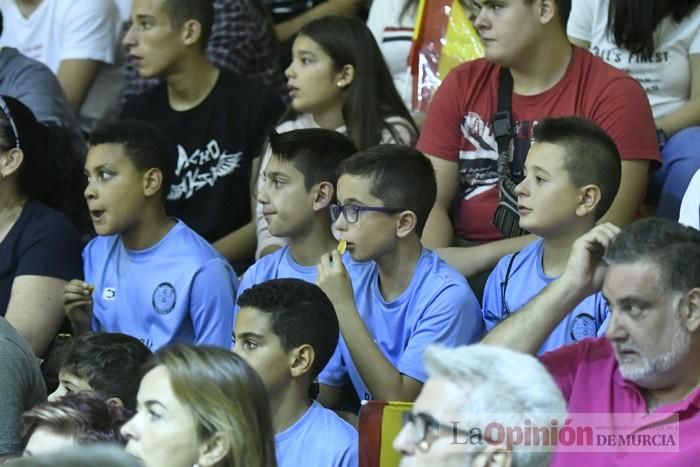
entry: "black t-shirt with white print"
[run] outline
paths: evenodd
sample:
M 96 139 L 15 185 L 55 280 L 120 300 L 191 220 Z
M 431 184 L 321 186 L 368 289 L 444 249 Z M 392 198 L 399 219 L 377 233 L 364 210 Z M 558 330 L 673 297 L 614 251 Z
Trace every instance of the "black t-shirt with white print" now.
M 128 101 L 122 112 L 122 118 L 131 118 L 149 122 L 159 127 L 176 146 L 176 168 L 166 205 L 168 214 L 180 219 L 210 242 L 214 241 L 250 222 L 250 181 L 252 160 L 260 155 L 264 141 L 284 111 L 283 103 L 273 90 L 222 69 L 217 82 L 209 95 L 195 108 L 185 111 L 174 111 L 169 104 L 166 85 L 163 83 Z

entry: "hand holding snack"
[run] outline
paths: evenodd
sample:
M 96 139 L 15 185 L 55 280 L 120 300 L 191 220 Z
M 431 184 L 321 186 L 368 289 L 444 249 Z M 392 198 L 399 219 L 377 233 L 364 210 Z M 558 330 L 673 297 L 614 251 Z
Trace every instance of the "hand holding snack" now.
M 95 289 L 94 285 L 75 279 L 69 282 L 64 288 L 63 298 L 64 310 L 67 316 L 73 325 L 74 331 L 78 334 L 89 331 L 91 327 L 93 302 L 92 299 L 92 293 Z

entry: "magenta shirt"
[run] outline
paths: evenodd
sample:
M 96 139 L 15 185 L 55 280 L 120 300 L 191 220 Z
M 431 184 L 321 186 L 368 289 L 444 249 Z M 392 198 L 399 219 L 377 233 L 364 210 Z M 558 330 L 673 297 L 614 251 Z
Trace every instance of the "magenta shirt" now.
M 611 345 L 606 338 L 584 340 L 542 355 L 541 361 L 551 373 L 567 401 L 569 414 L 602 413 L 626 413 L 647 414 L 647 404 L 639 388 L 622 378 Z M 551 463 L 551 467 L 594 466 L 639 466 L 668 467 L 699 466 L 700 460 L 700 389 L 696 389 L 684 399 L 676 403 L 659 406 L 652 414 L 669 423 L 679 420 L 679 439 L 677 452 L 582 452 L 571 453 L 555 452 Z M 664 429 L 664 421 L 656 424 L 654 430 Z M 646 432 L 644 428 L 636 433 Z

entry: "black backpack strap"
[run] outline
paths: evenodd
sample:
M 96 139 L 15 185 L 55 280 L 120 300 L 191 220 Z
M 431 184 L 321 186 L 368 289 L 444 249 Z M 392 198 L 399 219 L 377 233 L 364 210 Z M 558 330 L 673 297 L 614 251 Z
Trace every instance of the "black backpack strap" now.
M 519 251 L 514 253 L 511 257 L 509 261 L 504 279 L 500 284 L 501 292 L 501 303 L 503 311 L 503 316 L 509 316 L 511 312 L 507 303 L 506 299 L 506 295 L 507 287 L 514 261 L 519 252 Z
M 502 154 L 506 150 L 512 135 L 512 127 L 511 102 L 513 87 L 513 83 L 511 74 L 508 68 L 501 67 L 499 75 L 498 98 L 497 110 L 494 116 L 494 133 L 498 147 L 499 154 Z

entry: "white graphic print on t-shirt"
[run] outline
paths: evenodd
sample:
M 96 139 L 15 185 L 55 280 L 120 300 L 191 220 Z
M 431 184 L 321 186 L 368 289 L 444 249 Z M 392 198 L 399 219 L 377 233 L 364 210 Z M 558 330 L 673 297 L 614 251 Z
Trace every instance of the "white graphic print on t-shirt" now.
M 193 193 L 207 186 L 213 186 L 218 179 L 230 174 L 240 166 L 242 154 L 240 151 L 235 153 L 222 152 L 216 140 L 211 140 L 204 150 L 198 149 L 190 156 L 182 146 L 178 144 L 178 156 L 177 167 L 175 172 L 176 180 L 172 185 L 167 199 L 171 201 L 183 198 L 188 199 L 192 197 Z

